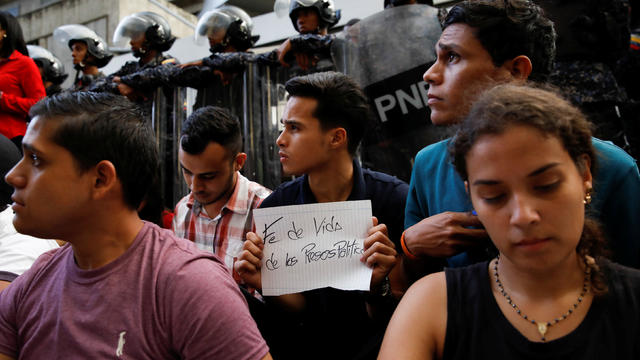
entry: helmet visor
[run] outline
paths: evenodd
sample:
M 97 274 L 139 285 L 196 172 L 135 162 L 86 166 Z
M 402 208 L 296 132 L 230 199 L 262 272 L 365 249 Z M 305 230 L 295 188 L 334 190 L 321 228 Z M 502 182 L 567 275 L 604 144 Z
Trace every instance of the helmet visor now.
M 290 3 L 290 0 L 276 0 L 274 4 L 274 11 L 276 14 L 277 18 L 282 18 L 288 16 Z
M 52 63 L 54 63 L 56 59 L 55 58 L 51 52 L 46 49 L 39 46 L 33 45 L 27 45 L 28 53 L 29 51 L 29 56 L 33 59 L 40 58 L 45 59 L 51 62 Z
M 197 44 L 202 45 L 209 43 L 219 43 L 224 40 L 227 30 L 234 20 L 234 18 L 228 14 L 223 12 L 219 9 L 206 12 L 200 19 L 196 27 L 195 36 L 195 40 Z
M 250 31 L 253 30 L 253 22 L 251 18 L 245 11 L 238 7 L 231 5 L 226 5 L 219 8 L 220 11 L 227 14 L 231 16 L 236 20 L 238 19 L 242 20 Z
M 118 25 L 114 33 L 113 40 L 114 45 L 120 47 L 126 47 L 131 40 L 137 40 L 143 36 L 148 28 L 153 25 L 150 20 L 137 14 L 131 14 L 122 19 Z
M 65 49 L 70 47 L 69 41 L 76 39 L 92 39 L 99 42 L 100 41 L 104 42 L 94 31 L 90 29 L 85 26 L 76 24 L 69 24 L 60 26 L 54 30 L 53 35 L 54 42 L 60 44 L 64 46 Z

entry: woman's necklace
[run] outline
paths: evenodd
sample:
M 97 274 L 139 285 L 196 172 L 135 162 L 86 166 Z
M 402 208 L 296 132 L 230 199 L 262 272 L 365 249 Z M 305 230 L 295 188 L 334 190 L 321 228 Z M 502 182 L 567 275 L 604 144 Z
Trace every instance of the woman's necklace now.
M 590 266 L 585 266 L 585 275 L 582 290 L 577 300 L 567 312 L 560 317 L 548 322 L 541 322 L 531 319 L 525 314 L 521 310 L 512 300 L 505 290 L 499 276 L 498 272 L 499 254 L 495 260 L 495 264 L 493 268 L 496 283 L 500 292 L 506 299 L 508 303 L 516 312 L 519 315 L 525 320 L 536 326 L 543 342 L 546 341 L 545 335 L 549 327 L 556 324 L 570 316 L 578 306 L 582 303 L 584 295 L 587 293 L 590 283 Z

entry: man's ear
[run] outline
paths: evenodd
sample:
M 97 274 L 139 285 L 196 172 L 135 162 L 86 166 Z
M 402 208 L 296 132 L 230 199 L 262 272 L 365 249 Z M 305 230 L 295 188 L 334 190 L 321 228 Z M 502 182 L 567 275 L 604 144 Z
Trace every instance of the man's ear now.
M 330 140 L 330 144 L 332 148 L 338 148 L 342 146 L 348 147 L 347 146 L 347 133 L 345 129 L 341 127 L 340 127 L 329 130 Z
M 93 170 L 94 174 L 94 182 L 92 187 L 94 195 L 97 199 L 103 197 L 113 189 L 118 183 L 117 173 L 115 167 L 112 162 L 107 160 L 103 160 L 96 164 Z
M 510 70 L 509 68 L 511 74 L 514 79 L 522 81 L 526 81 L 530 75 L 532 71 L 532 62 L 526 55 L 520 55 L 510 60 L 509 64 Z
M 241 153 L 236 154 L 234 161 L 234 170 L 237 171 L 241 170 L 243 167 L 245 163 L 247 158 L 247 154 L 243 152 L 239 152 Z

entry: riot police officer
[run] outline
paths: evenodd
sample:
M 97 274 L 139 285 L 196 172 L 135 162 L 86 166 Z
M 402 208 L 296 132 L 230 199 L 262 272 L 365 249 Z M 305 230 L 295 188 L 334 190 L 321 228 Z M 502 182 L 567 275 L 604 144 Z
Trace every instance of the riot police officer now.
M 30 56 L 39 68 L 47 96 L 53 95 L 61 91 L 61 85 L 68 76 L 61 61 L 46 49 L 35 45 L 27 45 Z
M 260 37 L 252 34 L 253 24 L 248 14 L 238 7 L 228 5 L 205 13 L 200 19 L 196 28 L 195 37 L 196 42 L 201 44 L 208 41 L 212 55 L 208 57 L 174 67 L 165 66 L 145 69 L 119 78 L 121 83 L 145 91 L 151 91 L 159 86 L 174 87 L 186 86 L 196 88 L 209 87 L 218 80 L 228 83 L 234 74 L 243 71 L 247 63 L 257 61 L 258 55 L 247 52 Z
M 337 24 L 341 17 L 340 9 L 336 11 L 333 0 L 277 0 L 274 6 L 275 13 L 282 15 L 288 4 L 288 13 L 294 28 L 301 34 L 286 40 L 276 51 L 278 61 L 287 68 L 294 59 L 303 71 L 315 66 L 320 58 L 330 58 L 330 47 L 335 37 L 328 35 L 328 29 Z
M 102 81 L 92 86 L 91 91 L 108 91 L 124 95 L 133 100 L 144 101 L 149 100 L 153 94 L 141 92 L 127 85 L 120 82 L 120 77 L 145 69 L 168 64 L 172 65 L 176 64 L 176 59 L 163 53 L 170 49 L 176 39 L 172 34 L 168 22 L 161 16 L 152 12 L 139 12 L 127 16 L 120 21 L 114 33 L 113 41 L 115 45 L 123 46 L 129 42 L 133 55 L 140 59 L 136 61 L 130 61 L 124 64 L 119 70 Z
M 59 44 L 63 44 L 69 48 L 72 52 L 73 63 L 76 70 L 76 75 L 72 89 L 75 91 L 87 90 L 93 83 L 106 76 L 97 69 L 106 66 L 113 56 L 107 49 L 106 42 L 92 30 L 82 25 L 71 24 L 61 26 L 55 29 L 53 33 L 53 38 Z

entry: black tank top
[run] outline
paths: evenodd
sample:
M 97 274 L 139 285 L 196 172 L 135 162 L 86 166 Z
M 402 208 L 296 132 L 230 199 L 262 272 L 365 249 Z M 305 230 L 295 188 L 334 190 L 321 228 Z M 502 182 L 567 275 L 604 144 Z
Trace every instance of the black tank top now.
M 547 359 L 640 359 L 640 271 L 624 267 L 605 260 L 601 264 L 609 285 L 608 293 L 603 296 L 595 298 L 583 322 L 572 332 L 561 338 L 546 343 L 529 341 L 503 315 L 492 293 L 488 271 L 488 262 L 483 262 L 463 268 L 445 269 L 447 289 L 447 307 L 448 313 L 446 335 L 442 359 L 530 359 L 534 360 Z

